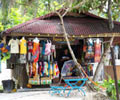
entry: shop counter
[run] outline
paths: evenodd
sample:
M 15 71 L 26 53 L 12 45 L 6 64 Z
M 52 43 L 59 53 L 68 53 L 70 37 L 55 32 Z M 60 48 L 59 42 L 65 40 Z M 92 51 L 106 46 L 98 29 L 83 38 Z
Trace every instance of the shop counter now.
M 104 78 L 108 80 L 108 76 L 111 76 L 112 79 L 114 79 L 113 66 L 104 66 Z M 117 65 L 116 67 L 116 71 L 117 79 L 120 80 L 120 65 Z

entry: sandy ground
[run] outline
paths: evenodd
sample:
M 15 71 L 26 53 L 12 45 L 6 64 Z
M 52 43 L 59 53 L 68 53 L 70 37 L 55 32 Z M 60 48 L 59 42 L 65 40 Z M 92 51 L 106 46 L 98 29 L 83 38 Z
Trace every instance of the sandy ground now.
M 64 96 L 60 96 L 56 94 L 56 95 L 51 96 L 49 93 L 49 91 L 37 91 L 23 92 L 8 93 L 0 93 L 0 100 L 51 100 L 49 99 L 54 100 L 109 100 L 107 99 L 106 99 L 104 95 L 100 93 L 92 92 L 87 92 L 87 95 L 85 96 L 84 97 L 82 93 L 77 91 L 78 90 L 74 90 L 70 95 L 69 97 L 65 97 L 65 96 L 66 95 L 68 91 L 66 91 L 66 94 L 65 92 Z

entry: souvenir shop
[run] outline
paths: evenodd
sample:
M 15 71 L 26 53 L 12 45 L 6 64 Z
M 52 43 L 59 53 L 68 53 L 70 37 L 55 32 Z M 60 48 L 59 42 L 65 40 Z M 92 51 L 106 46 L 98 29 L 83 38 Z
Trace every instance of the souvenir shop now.
M 8 45 L 10 46 L 10 50 L 11 56 L 9 60 L 7 62 L 7 67 L 12 69 L 13 71 L 13 77 L 14 77 L 18 80 L 24 82 L 35 85 L 50 84 L 51 84 L 53 78 L 55 78 L 59 77 L 59 70 L 57 62 L 55 59 L 56 59 L 56 52 L 55 45 L 53 45 L 51 40 L 50 39 L 42 38 L 30 38 L 22 37 L 21 39 L 19 38 L 13 37 L 8 40 Z M 24 83 L 22 83 L 20 82 L 22 88 Z M 20 67 L 22 68 L 19 68 Z
M 61 67 L 59 56 L 63 54 L 63 52 L 62 52 L 67 46 L 66 41 L 62 38 L 55 38 L 51 37 L 47 38 L 43 37 L 7 37 L 7 43 L 10 47 L 10 52 L 11 56 L 9 60 L 7 60 L 7 67 L 12 70 L 13 77 L 18 81 L 20 87 L 29 87 L 38 85 L 39 86 L 44 85 L 49 85 L 56 81 L 53 80 L 55 79 L 59 79 L 62 65 Z M 71 46 L 78 60 L 79 61 L 86 72 L 90 77 L 93 76 L 95 70 L 95 66 L 97 65 L 100 60 L 101 55 L 103 48 L 102 44 L 101 43 L 103 40 L 103 38 L 90 38 L 78 39 L 71 37 L 74 38 L 70 40 Z M 76 75 L 78 74 L 73 74 Z

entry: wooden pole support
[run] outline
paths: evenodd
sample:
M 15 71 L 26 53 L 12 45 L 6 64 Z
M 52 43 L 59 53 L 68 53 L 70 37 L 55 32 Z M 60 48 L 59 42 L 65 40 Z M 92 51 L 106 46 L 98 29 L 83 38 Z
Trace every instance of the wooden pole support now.
M 115 82 L 116 92 L 116 96 L 117 100 L 119 100 L 118 85 L 118 84 L 116 72 L 115 60 L 114 49 L 113 51 L 113 46 L 111 46 L 111 50 L 112 62 L 114 75 Z

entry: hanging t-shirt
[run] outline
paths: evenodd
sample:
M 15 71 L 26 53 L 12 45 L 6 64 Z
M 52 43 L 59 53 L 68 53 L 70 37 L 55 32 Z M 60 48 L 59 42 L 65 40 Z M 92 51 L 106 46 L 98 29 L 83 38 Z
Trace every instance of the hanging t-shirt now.
M 10 53 L 19 53 L 19 41 L 20 40 L 16 39 L 17 40 L 11 39 L 8 44 L 9 46 L 10 44 Z
M 45 46 L 45 55 L 49 55 L 51 52 L 51 46 L 52 46 L 51 42 L 47 41 L 46 45 Z
M 40 50 L 39 43 L 35 43 L 34 41 L 33 46 L 33 52 L 32 50 L 33 57 L 32 57 L 35 63 L 36 62 L 40 59 L 39 58 Z
M 97 44 L 96 42 L 95 45 L 95 59 L 94 57 L 95 62 L 100 62 L 101 54 L 101 43 Z
M 25 39 L 21 39 L 20 42 L 20 54 L 27 54 L 27 41 Z

